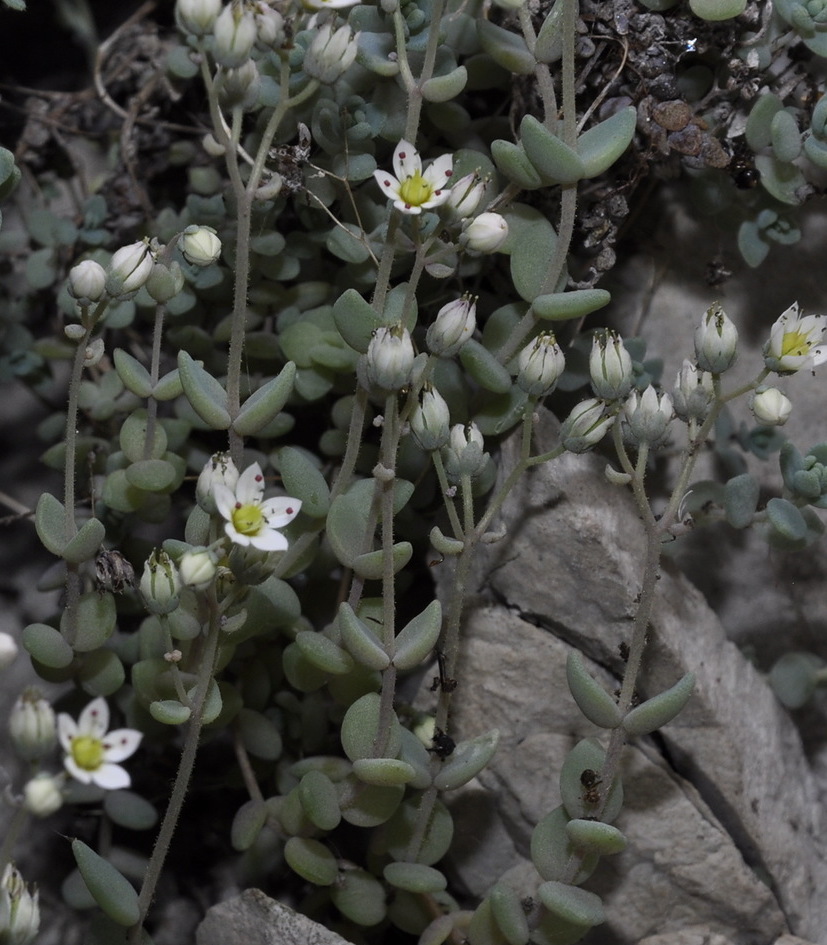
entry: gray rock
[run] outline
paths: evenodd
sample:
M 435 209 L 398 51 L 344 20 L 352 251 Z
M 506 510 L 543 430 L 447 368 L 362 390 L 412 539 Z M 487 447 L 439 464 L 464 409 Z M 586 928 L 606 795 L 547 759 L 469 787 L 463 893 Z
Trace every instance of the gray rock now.
M 673 776 L 671 793 L 683 799 L 646 800 L 643 784 L 630 783 L 620 825 L 635 840 L 627 854 L 643 860 L 619 870 L 616 902 L 623 911 L 620 941 L 637 942 L 641 935 L 678 931 L 690 924 L 707 925 L 718 934 L 736 934 L 737 941 L 768 944 L 787 930 L 827 943 L 827 876 L 824 869 L 823 819 L 816 785 L 794 726 L 762 678 L 730 642 L 700 593 L 667 562 L 660 579 L 647 660 L 639 689 L 644 697 L 665 689 L 690 669 L 697 674 L 696 692 L 687 709 L 655 739 L 641 741 L 666 764 L 632 769 L 662 792 L 670 766 L 692 784 Z M 530 473 L 503 506 L 502 519 L 510 531 L 504 542 L 482 549 L 475 577 L 480 599 L 470 604 L 465 633 L 465 660 L 454 725 L 462 738 L 497 725 L 502 731 L 501 747 L 482 783 L 498 791 L 502 820 L 518 852 L 527 854 L 526 840 L 537 819 L 557 804 L 556 775 L 567 749 L 587 731 L 566 689 L 564 666 L 571 645 L 593 659 L 593 671 L 614 689 L 622 669 L 617 646 L 628 638 L 643 557 L 643 533 L 629 495 L 605 482 L 599 458 L 568 456 Z M 557 424 L 544 413 L 537 430 L 538 452 L 555 443 Z M 668 913 L 649 892 L 653 882 L 675 899 L 675 909 Z M 443 600 L 450 593 L 450 568 L 437 569 Z M 504 470 L 515 461 L 513 442 L 504 448 Z M 645 909 L 656 926 L 641 929 Z M 699 826 L 687 831 L 685 817 Z
M 196 930 L 196 945 L 348 945 L 340 936 L 270 897 L 255 888 L 246 890 L 239 896 L 212 907 Z

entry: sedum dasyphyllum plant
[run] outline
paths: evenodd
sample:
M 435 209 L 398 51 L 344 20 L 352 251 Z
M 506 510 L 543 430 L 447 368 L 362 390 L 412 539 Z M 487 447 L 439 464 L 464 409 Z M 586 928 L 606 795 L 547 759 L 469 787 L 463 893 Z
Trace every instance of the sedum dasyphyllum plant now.
M 221 816 L 223 853 L 238 852 L 240 882 L 283 882 L 292 902 L 357 941 L 394 941 L 403 932 L 423 944 L 556 945 L 577 941 L 607 918 L 587 879 L 602 857 L 624 849 L 620 762 L 625 743 L 669 723 L 692 696 L 692 674 L 638 705 L 634 702 L 663 547 L 713 510 L 738 529 L 755 523 L 776 548 L 801 548 L 818 539 L 827 498 L 827 447 L 781 447 L 782 494 L 763 503 L 750 473 L 693 486 L 694 463 L 726 421 L 726 404 L 747 396 L 765 446 L 793 407 L 770 378 L 813 369 L 826 359 L 823 319 L 792 306 L 778 318 L 749 384 L 726 383 L 738 350 L 738 330 L 716 302 L 703 314 L 675 385 L 661 382 L 641 343 L 599 325 L 610 294 L 595 284 L 611 264 L 625 196 L 660 154 L 690 157 L 688 172 L 740 202 L 739 247 L 750 262 L 790 237 L 789 208 L 801 201 L 799 156 L 818 151 L 817 106 L 802 150 L 792 146 L 802 116 L 772 84 L 750 95 L 778 33 L 822 55 L 807 20 L 784 4 L 750 36 L 736 20 L 745 4 L 679 7 L 685 34 L 648 85 L 617 70 L 612 85 L 578 92 L 578 71 L 589 54 L 583 22 L 599 37 L 614 29 L 645 76 L 639 28 L 651 30 L 647 48 L 667 43 L 678 18 L 616 4 L 614 20 L 575 0 L 551 6 L 405 2 L 177 0 L 176 25 L 148 54 L 166 78 L 133 102 L 118 174 L 66 214 L 20 206 L 33 243 L 18 247 L 31 294 L 57 291 L 56 334 L 35 339 L 9 306 L 4 366 L 48 400 L 68 377 L 67 405 L 42 422 L 46 465 L 62 473 L 62 488 L 42 493 L 33 518 L 40 541 L 56 560 L 40 587 L 62 592 L 54 619 L 26 626 L 21 639 L 39 675 L 60 688 L 55 707 L 33 689 L 22 693 L 9 722 L 13 747 L 30 771 L 13 790 L 15 818 L 2 846 L 0 928 L 10 942 L 34 941 L 38 901 L 11 864 L 30 822 L 71 808 L 92 813 L 97 830 L 75 828 L 63 897 L 78 910 L 94 906 L 94 942 L 151 942 L 155 892 L 178 842 L 191 845 L 208 827 L 188 824 L 183 802 L 204 776 L 222 788 L 234 808 Z M 497 731 L 466 740 L 452 725 L 452 703 L 462 697 L 461 633 L 471 565 L 480 546 L 503 538 L 497 513 L 521 476 L 537 465 L 600 448 L 608 453 L 607 477 L 637 502 L 647 540 L 622 686 L 610 694 L 574 655 L 567 666 L 570 695 L 605 737 L 578 742 L 563 762 L 559 805 L 538 822 L 531 847 L 536 883 L 523 891 L 498 883 L 480 903 L 458 901 L 440 864 L 451 849 L 453 823 L 444 797 L 473 780 L 497 751 Z M 742 117 L 763 191 L 746 206 L 727 150 Z M 152 99 L 171 180 L 134 159 Z M 531 432 L 545 403 L 563 416 L 558 446 L 538 454 Z M 717 40 L 723 50 L 698 92 L 681 57 Z M 454 563 L 453 593 L 435 600 L 424 565 L 435 553 Z M 650 492 L 652 460 L 667 450 L 679 456 L 673 481 Z M 432 710 L 411 703 L 409 679 L 430 678 L 438 658 Z M 500 468 L 497 445 L 508 435 L 522 444 L 515 468 Z M 115 114 L 123 76 L 97 75 Z M 0 196 L 12 190 L 21 172 L 5 151 Z M 730 110 L 718 125 L 699 116 L 723 101 Z M 126 180 L 139 194 L 126 209 L 117 194 Z M 16 643 L 0 639 L 3 663 L 14 657 Z

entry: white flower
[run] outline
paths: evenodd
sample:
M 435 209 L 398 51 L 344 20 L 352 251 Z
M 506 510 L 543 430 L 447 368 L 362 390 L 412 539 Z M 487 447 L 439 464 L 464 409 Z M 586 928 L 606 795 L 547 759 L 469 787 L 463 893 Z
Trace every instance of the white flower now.
M 396 147 L 393 158 L 393 165 L 396 177 L 384 171 L 375 171 L 374 175 L 384 194 L 394 201 L 394 207 L 407 214 L 419 214 L 424 209 L 429 209 L 439 206 L 447 201 L 451 192 L 447 185 L 452 175 L 452 157 L 449 153 L 437 158 L 423 173 L 421 159 L 414 145 L 403 139 Z
M 60 743 L 66 753 L 64 765 L 69 774 L 82 783 L 93 783 L 105 789 L 113 790 L 128 787 L 131 782 L 129 774 L 117 763 L 131 756 L 137 749 L 143 737 L 142 733 L 131 729 L 118 729 L 107 733 L 109 722 L 109 707 L 104 697 L 98 697 L 88 704 L 81 713 L 77 722 L 70 715 L 63 713 L 58 714 L 58 735 Z
M 241 473 L 234 491 L 219 482 L 214 485 L 214 496 L 217 510 L 226 521 L 225 532 L 233 542 L 245 546 L 250 545 L 263 551 L 282 551 L 287 549 L 288 541 L 279 531 L 296 517 L 302 504 L 299 499 L 284 496 L 263 500 L 264 479 L 260 465 L 255 462 Z
M 359 33 L 354 34 L 350 26 L 346 23 L 334 31 L 332 23 L 326 23 L 314 31 L 312 40 L 305 54 L 302 69 L 306 75 L 325 84 L 333 84 L 347 71 L 356 59 L 358 48 Z
M 118 249 L 113 255 L 109 265 L 107 276 L 106 289 L 110 295 L 117 297 L 125 296 L 138 291 L 147 281 L 152 271 L 154 264 L 154 256 L 147 242 L 139 241 Z
M 770 337 L 763 351 L 765 363 L 770 370 L 780 374 L 794 373 L 804 368 L 814 367 L 827 360 L 827 345 L 819 345 L 825 331 L 824 316 L 818 315 L 800 316 L 799 303 L 795 302 L 778 318 L 772 327 Z

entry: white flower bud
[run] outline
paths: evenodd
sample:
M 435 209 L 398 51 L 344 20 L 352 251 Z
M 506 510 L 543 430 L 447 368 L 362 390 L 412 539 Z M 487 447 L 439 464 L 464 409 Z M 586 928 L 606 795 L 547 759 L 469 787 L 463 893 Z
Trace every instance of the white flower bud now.
M 553 391 L 565 367 L 565 358 L 552 332 L 543 332 L 523 348 L 518 357 L 518 371 L 516 382 L 520 389 L 532 397 L 544 397 Z
M 461 178 L 451 187 L 450 194 L 444 205 L 448 209 L 450 217 L 455 220 L 470 217 L 477 209 L 485 191 L 485 184 L 476 173 L 470 173 Z
M 608 330 L 594 333 L 589 365 L 592 389 L 596 397 L 609 401 L 624 398 L 631 390 L 634 378 L 631 357 L 617 332 Z
M 66 338 L 76 343 L 86 337 L 86 330 L 82 325 L 74 323 L 66 324 L 63 330 Z
M 221 485 L 234 493 L 240 474 L 229 453 L 220 452 L 213 455 L 204 466 L 199 476 L 196 486 L 196 500 L 199 506 L 210 515 L 216 514 L 217 509 L 214 497 L 214 489 L 216 485 Z
M 788 420 L 792 410 L 792 403 L 783 393 L 776 388 L 761 387 L 755 393 L 750 404 L 753 414 L 758 423 L 767 426 L 782 426 Z
M 282 46 L 285 41 L 284 18 L 280 12 L 264 2 L 254 3 L 255 18 L 257 29 L 257 46 L 263 50 L 276 49 Z
M 145 285 L 147 292 L 156 302 L 165 303 L 177 295 L 184 288 L 184 276 L 178 261 L 173 261 L 167 265 L 157 262 L 153 266 L 150 275 Z
M 9 733 L 16 754 L 25 761 L 36 761 L 45 757 L 54 749 L 57 739 L 55 714 L 49 702 L 35 689 L 29 688 L 16 700 L 9 717 Z
M 70 270 L 68 280 L 68 293 L 82 305 L 87 305 L 100 300 L 104 293 L 106 284 L 106 272 L 100 264 L 93 260 L 83 260 Z
M 481 214 L 468 224 L 462 235 L 462 240 L 469 250 L 485 254 L 497 251 L 505 241 L 508 235 L 508 226 L 504 217 L 494 212 L 486 212 Z
M 701 422 L 707 417 L 714 397 L 714 389 L 712 375 L 700 369 L 689 361 L 685 360 L 677 376 L 672 396 L 675 413 L 684 421 L 695 420 Z
M 221 102 L 226 108 L 239 107 L 247 110 L 257 104 L 261 81 L 256 63 L 251 59 L 238 68 L 225 70 L 217 83 Z
M 176 21 L 182 30 L 196 36 L 202 36 L 211 32 L 221 11 L 222 0 L 177 0 L 175 11 Z
M 410 382 L 415 355 L 410 333 L 403 327 L 399 325 L 392 327 L 382 326 L 375 331 L 365 356 L 365 373 L 369 384 L 386 391 L 399 390 Z
M 106 289 L 113 297 L 124 297 L 138 291 L 146 282 L 151 274 L 154 263 L 154 258 L 147 242 L 140 241 L 121 248 L 114 253 L 109 266 L 106 283 Z
M 574 408 L 562 425 L 560 439 L 563 446 L 567 451 L 575 453 L 583 453 L 593 448 L 603 437 L 607 433 L 614 421 L 614 416 L 606 411 L 606 406 L 603 401 L 592 398 L 583 401 Z
M 213 553 L 206 548 L 198 548 L 184 553 L 180 559 L 178 571 L 182 584 L 198 589 L 203 589 L 211 583 L 217 572 L 217 567 Z
M 40 926 L 39 898 L 37 890 L 30 892 L 17 869 L 10 863 L 5 867 L 0 884 L 0 940 L 11 945 L 30 945 L 36 936 Z
M 451 357 L 459 352 L 462 347 L 473 334 L 476 327 L 476 300 L 465 294 L 462 298 L 446 304 L 439 311 L 434 322 L 429 327 L 426 334 L 426 342 L 429 349 L 433 354 L 443 357 Z
M 717 301 L 707 311 L 694 336 L 694 343 L 698 365 L 701 370 L 720 375 L 733 364 L 736 358 L 738 334 L 737 329 Z
M 350 67 L 356 59 L 358 34 L 354 35 L 350 26 L 346 24 L 334 31 L 331 23 L 326 23 L 316 31 L 305 54 L 302 69 L 306 75 L 325 84 L 331 84 L 338 80 Z
M 185 229 L 180 239 L 180 248 L 186 260 L 192 264 L 201 267 L 209 266 L 219 258 L 222 248 L 221 241 L 212 227 L 191 225 Z
M 419 402 L 411 414 L 410 425 L 412 435 L 423 450 L 432 451 L 440 448 L 445 445 L 449 437 L 450 412 L 446 402 L 436 389 L 429 388 L 423 391 Z
M 49 816 L 61 808 L 64 802 L 63 794 L 61 790 L 63 779 L 46 773 L 40 773 L 26 783 L 23 789 L 23 806 L 29 813 L 41 818 Z
M 14 661 L 18 653 L 18 646 L 13 637 L 9 634 L 4 632 L 0 632 L 0 669 L 4 669 Z
M 155 615 L 171 613 L 178 606 L 179 600 L 178 596 L 181 586 L 181 579 L 174 563 L 166 552 L 155 548 L 146 562 L 139 586 L 141 594 L 148 610 Z
M 240 4 L 232 3 L 225 7 L 216 20 L 213 31 L 214 39 L 213 54 L 216 62 L 226 68 L 237 68 L 249 59 L 254 45 L 257 39 L 257 29 L 254 15 Z
M 443 451 L 443 455 L 446 471 L 450 479 L 458 482 L 462 476 L 475 476 L 482 472 L 488 461 L 488 454 L 484 452 L 484 439 L 481 432 L 475 423 L 453 425 L 450 431 L 448 444 Z
M 659 394 L 650 384 L 641 395 L 635 390 L 630 394 L 623 408 L 626 424 L 624 431 L 629 441 L 638 446 L 645 444 L 656 446 L 662 442 L 673 415 L 673 408 L 670 396 L 665 393 Z

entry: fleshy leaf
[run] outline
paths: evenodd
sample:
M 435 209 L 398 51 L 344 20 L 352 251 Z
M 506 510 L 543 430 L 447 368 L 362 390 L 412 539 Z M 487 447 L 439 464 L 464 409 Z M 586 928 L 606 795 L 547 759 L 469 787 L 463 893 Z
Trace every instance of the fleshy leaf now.
M 119 925 L 127 927 L 135 925 L 140 919 L 140 912 L 137 893 L 127 879 L 110 863 L 101 857 L 82 841 L 76 839 L 72 843 L 72 851 L 80 873 L 88 889 L 95 901 L 107 916 Z
M 233 430 L 241 436 L 252 436 L 258 432 L 275 418 L 285 405 L 293 389 L 296 373 L 296 365 L 289 360 L 277 376 L 269 381 L 251 395 L 241 407 L 238 415 L 232 423 Z M 184 388 L 194 408 L 198 411 L 196 404 L 192 402 L 185 381 Z
M 570 690 L 578 706 L 588 720 L 601 727 L 611 729 L 618 727 L 622 721 L 622 715 L 615 700 L 587 671 L 581 654 L 577 651 L 571 651 L 567 663 L 567 679 Z
M 435 646 L 440 634 L 442 622 L 441 602 L 434 600 L 418 615 L 411 620 L 398 634 L 395 641 L 394 665 L 400 670 L 414 669 Z
M 623 720 L 623 728 L 630 735 L 644 735 L 656 730 L 674 719 L 686 705 L 693 691 L 695 682 L 694 674 L 688 673 L 673 686 L 648 700 L 630 711 Z
M 218 381 L 214 378 L 185 351 L 180 351 L 178 357 L 178 368 L 183 389 L 188 401 L 199 417 L 213 429 L 222 430 L 230 428 L 231 419 L 227 407 L 227 393 Z

